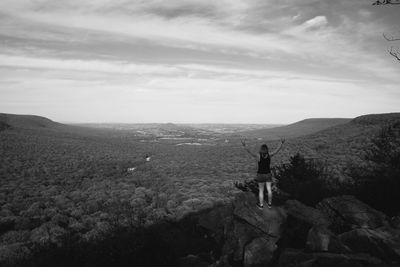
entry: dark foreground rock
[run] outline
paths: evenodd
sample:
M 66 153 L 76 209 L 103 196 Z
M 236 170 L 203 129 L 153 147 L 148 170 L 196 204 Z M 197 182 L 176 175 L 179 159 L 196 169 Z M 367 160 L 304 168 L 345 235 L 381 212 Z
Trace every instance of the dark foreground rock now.
M 376 210 L 352 196 L 345 196 L 331 197 L 324 200 L 317 204 L 317 208 L 327 215 L 330 219 L 332 223 L 332 230 L 338 233 L 340 233 L 359 228 L 374 229 L 383 226 L 389 225 L 389 218 L 383 213 Z
M 380 267 L 384 266 L 384 262 L 381 260 L 370 256 L 366 254 L 345 254 L 323 253 L 306 253 L 300 250 L 294 249 L 286 249 L 281 255 L 279 261 L 278 266 L 283 267 Z
M 355 229 L 345 233 L 339 235 L 339 239 L 345 244 L 353 251 L 358 252 L 367 253 L 386 260 L 387 261 L 400 261 L 400 231 L 397 229 L 382 227 L 383 228 L 371 229 Z
M 256 198 L 250 193 L 242 193 L 237 195 L 233 205 L 233 216 L 230 222 L 225 227 L 224 246 L 222 257 L 228 260 L 222 266 L 236 265 L 241 266 L 339 266 L 399 266 L 400 238 L 400 230 L 389 226 L 387 216 L 351 196 L 342 196 L 325 199 L 314 208 L 295 200 L 288 200 L 282 205 L 260 211 L 254 205 Z M 341 229 L 339 234 L 333 230 Z
M 270 209 L 266 207 L 261 211 L 255 206 L 256 200 L 254 195 L 249 193 L 242 193 L 237 195 L 233 205 L 233 220 L 227 226 L 227 230 L 232 229 L 226 233 L 226 241 L 224 245 L 224 250 L 233 263 L 242 262 L 244 266 L 262 266 L 269 263 L 276 257 L 275 253 L 278 247 L 277 243 L 280 239 L 283 229 L 284 223 L 286 219 L 286 211 L 281 207 L 274 207 Z
M 329 230 L 324 227 L 313 226 L 308 232 L 306 244 L 305 248 L 308 250 L 313 251 L 327 252 L 336 253 L 350 253 L 351 249 Z
M 256 207 L 257 196 L 251 191 L 237 193 L 234 200 L 229 204 L 216 206 L 212 208 L 188 215 L 178 221 L 164 221 L 150 227 L 141 229 L 119 229 L 107 235 L 105 230 L 101 238 L 86 238 L 76 243 L 72 240 L 64 240 L 69 236 L 61 228 L 62 220 L 47 223 L 30 231 L 16 231 L 3 234 L 0 238 L 4 243 L 0 248 L 0 266 L 17 266 L 22 262 L 30 263 L 26 266 L 56 266 L 60 261 L 66 266 L 129 266 L 238 267 L 276 266 L 281 267 L 302 266 L 306 267 L 355 266 L 400 266 L 400 230 L 395 219 L 390 220 L 382 213 L 372 208 L 351 196 L 341 196 L 325 199 L 315 207 L 309 207 L 296 200 L 289 200 L 276 204 L 270 209 L 266 207 L 261 210 Z M 7 229 L 14 221 L 9 218 L 1 220 L 3 229 Z M 31 249 L 40 246 L 43 250 Z
M 200 257 L 196 255 L 187 255 L 187 256 L 180 259 L 179 260 L 179 265 L 182 267 L 207 267 L 210 265 Z

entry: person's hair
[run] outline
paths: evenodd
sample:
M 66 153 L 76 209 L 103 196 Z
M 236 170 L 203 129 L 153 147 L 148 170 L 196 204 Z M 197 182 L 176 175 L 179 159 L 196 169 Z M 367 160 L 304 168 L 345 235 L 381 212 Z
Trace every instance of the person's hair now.
M 262 153 L 267 153 L 268 155 L 269 151 L 268 146 L 266 144 L 262 144 L 264 145 L 261 145 L 259 152 Z

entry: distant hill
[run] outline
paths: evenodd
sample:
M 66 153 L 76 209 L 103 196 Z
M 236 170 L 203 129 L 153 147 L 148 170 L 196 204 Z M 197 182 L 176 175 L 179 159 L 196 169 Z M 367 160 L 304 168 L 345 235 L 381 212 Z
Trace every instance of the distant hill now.
M 346 123 L 334 126 L 309 135 L 300 137 L 290 140 L 289 148 L 293 144 L 291 151 L 295 147 L 305 148 L 310 152 L 310 156 L 320 158 L 328 161 L 335 167 L 332 171 L 337 173 L 341 173 L 348 167 L 350 162 L 356 165 L 364 164 L 365 151 L 371 146 L 371 139 L 377 135 L 383 127 L 389 124 L 400 122 L 400 113 L 387 113 L 385 114 L 374 114 L 357 117 Z
M 385 113 L 381 114 L 372 114 L 360 116 L 352 120 L 352 123 L 367 125 L 382 125 L 399 121 L 400 117 L 400 113 Z
M 303 136 L 310 134 L 335 126 L 347 123 L 352 120 L 348 118 L 313 118 L 309 119 L 302 120 L 298 122 L 284 126 L 272 128 L 254 130 L 250 131 L 245 131 L 237 133 L 239 135 L 251 138 L 262 138 L 265 140 L 275 140 L 281 138 L 293 138 Z
M 314 141 L 318 140 L 322 138 L 331 143 L 330 149 L 334 149 L 335 145 L 350 139 L 357 139 L 360 141 L 365 138 L 370 137 L 374 135 L 384 126 L 396 122 L 400 122 L 400 113 L 387 113 L 385 114 L 373 114 L 360 116 L 353 119 L 346 123 L 334 126 L 303 137 L 298 138 L 295 140 L 305 140 Z
M 31 115 L 18 115 L 14 114 L 0 113 L 0 129 L 13 128 L 50 128 L 58 126 L 61 126 L 62 124 L 53 121 L 47 118 L 39 116 Z

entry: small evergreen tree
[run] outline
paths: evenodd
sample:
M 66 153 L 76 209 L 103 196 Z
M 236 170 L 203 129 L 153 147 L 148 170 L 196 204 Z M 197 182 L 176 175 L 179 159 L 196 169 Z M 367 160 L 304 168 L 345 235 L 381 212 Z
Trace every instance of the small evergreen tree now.
M 290 158 L 290 163 L 282 165 L 276 168 L 276 177 L 279 181 L 279 187 L 284 191 L 290 194 L 291 198 L 297 199 L 308 205 L 314 205 L 329 195 L 325 185 L 326 168 L 323 163 L 313 160 L 307 160 L 301 155 L 298 153 Z
M 378 209 L 393 215 L 398 213 L 400 210 L 398 204 L 400 200 L 400 122 L 397 122 L 390 125 L 383 127 L 378 135 L 372 139 L 372 144 L 366 151 L 366 155 L 365 159 L 370 163 L 368 168 L 353 172 L 353 177 L 357 181 L 357 185 L 355 189 L 356 196 L 363 201 Z

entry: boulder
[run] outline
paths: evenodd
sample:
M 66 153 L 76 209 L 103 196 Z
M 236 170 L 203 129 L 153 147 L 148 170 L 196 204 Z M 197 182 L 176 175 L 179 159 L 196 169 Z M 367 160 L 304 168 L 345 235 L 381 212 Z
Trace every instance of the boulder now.
M 232 266 L 229 262 L 229 257 L 226 255 L 222 256 L 221 258 L 210 265 L 207 267 L 232 267 Z
M 223 242 L 224 233 L 227 223 L 232 220 L 232 205 L 220 205 L 222 206 L 217 206 L 213 208 L 208 212 L 199 214 L 198 224 L 202 227 L 208 230 L 214 239 L 219 243 Z
M 389 220 L 385 214 L 376 210 L 355 198 L 354 196 L 346 195 L 342 196 L 333 197 L 322 200 L 316 207 L 328 216 L 332 222 L 332 230 L 337 233 L 341 233 L 358 228 L 365 228 L 374 229 L 389 224 Z
M 280 207 L 273 207 L 271 210 L 266 207 L 261 211 L 255 206 L 256 198 L 251 192 L 237 194 L 233 203 L 233 216 L 230 217 L 230 223 L 226 223 L 224 229 L 224 243 L 222 251 L 222 257 L 227 256 L 231 261 L 244 266 L 253 266 L 266 265 L 273 259 L 277 246 L 276 244 L 280 237 L 286 217 L 285 211 Z
M 306 249 L 312 251 L 322 252 L 343 253 L 349 253 L 351 252 L 350 248 L 343 244 L 331 231 L 324 227 L 313 226 L 309 231 L 307 236 Z
M 259 231 L 258 231 L 253 227 L 245 223 L 240 222 L 238 221 L 234 221 L 233 224 L 233 232 L 232 230 L 233 240 L 234 240 L 231 245 L 233 245 L 232 253 L 234 261 L 238 261 L 242 262 L 244 254 L 243 254 L 246 244 L 247 244 L 252 240 L 258 237 L 264 235 Z
M 274 238 L 266 238 L 260 237 L 255 239 L 254 239 L 245 247 L 244 254 L 244 260 L 243 258 L 244 267 L 251 267 L 264 266 L 273 260 L 274 252 L 277 248 L 276 241 Z
M 341 241 L 355 252 L 367 253 L 385 260 L 390 262 L 393 261 L 400 261 L 400 230 L 387 227 L 382 227 L 375 229 L 355 229 L 344 233 L 338 236 Z
M 232 215 L 232 208 L 228 205 L 222 205 L 220 206 L 216 206 L 210 210 L 204 213 L 198 215 L 199 217 L 199 225 L 209 230 L 213 230 L 218 229 L 224 225 L 226 220 Z
M 179 266 L 182 267 L 208 267 L 209 265 L 208 263 L 202 260 L 199 256 L 193 255 L 186 255 L 188 256 L 179 259 Z
M 393 228 L 400 229 L 400 216 L 395 216 L 391 218 L 390 223 Z
M 294 249 L 287 249 L 281 253 L 279 260 L 279 266 L 282 267 L 382 267 L 384 263 L 379 259 L 370 256 L 365 254 L 348 254 L 320 253 L 306 253 L 300 250 Z
M 328 216 L 327 216 L 322 212 L 319 210 L 312 207 L 307 206 L 304 204 L 296 200 L 288 200 L 285 204 L 285 209 L 286 209 L 289 216 L 293 217 L 299 221 L 303 222 L 311 226 L 313 226 L 328 227 L 331 223 Z
M 238 219 L 244 221 L 250 225 L 258 229 L 265 234 L 274 237 L 279 237 L 281 233 L 282 226 L 286 219 L 286 213 L 284 209 L 280 207 L 274 207 L 270 209 L 266 207 L 262 210 L 258 209 L 255 204 L 257 200 L 252 193 L 243 193 L 237 195 L 234 202 L 234 216 Z
M 312 227 L 309 231 L 307 237 L 306 247 L 310 250 L 315 251 L 328 251 L 329 249 L 329 245 L 331 237 L 331 233 L 325 228 L 317 227 Z
M 283 235 L 282 242 L 284 246 L 296 248 L 305 248 L 306 244 L 308 238 L 309 232 L 312 227 L 316 227 L 321 230 L 326 231 L 330 223 L 327 216 L 320 211 L 312 207 L 307 206 L 300 202 L 296 200 L 288 200 L 285 204 L 285 208 L 287 212 L 288 216 L 285 225 L 285 231 Z

